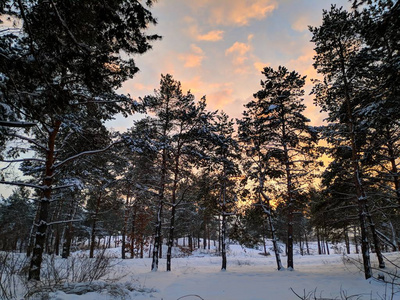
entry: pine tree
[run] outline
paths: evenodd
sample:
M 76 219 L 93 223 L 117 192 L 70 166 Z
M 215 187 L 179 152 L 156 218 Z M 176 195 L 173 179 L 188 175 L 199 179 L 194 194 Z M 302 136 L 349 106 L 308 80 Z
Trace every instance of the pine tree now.
M 400 205 L 400 182 L 398 174 L 399 164 L 397 160 L 400 150 L 400 134 L 398 122 L 400 118 L 398 107 L 400 99 L 399 65 L 400 59 L 398 53 L 400 49 L 399 41 L 400 35 L 399 25 L 400 5 L 391 1 L 372 1 L 367 5 L 361 5 L 358 0 L 353 2 L 361 25 L 356 28 L 365 43 L 358 56 L 358 73 L 367 83 L 362 96 L 362 109 L 359 113 L 363 119 L 368 120 L 369 125 L 372 129 L 368 137 L 368 154 L 369 164 L 377 168 L 369 168 L 375 178 L 381 178 L 381 189 L 388 189 L 388 180 L 391 181 L 392 197 Z
M 171 259 L 177 206 L 182 202 L 184 193 L 179 197 L 179 189 L 184 189 L 185 181 L 192 168 L 203 155 L 200 146 L 201 141 L 204 135 L 203 128 L 207 127 L 208 120 L 212 116 L 206 111 L 205 98 L 196 103 L 193 95 L 189 92 L 183 93 L 180 82 L 173 79 L 172 75 L 168 74 L 162 77 L 160 83 L 160 88 L 156 91 L 154 96 L 145 96 L 144 103 L 149 112 L 156 114 L 154 121 L 155 126 L 158 130 L 158 136 L 155 142 L 160 150 L 160 162 L 161 168 L 160 172 L 159 193 L 158 216 L 162 216 L 162 211 L 165 204 L 170 207 L 170 220 L 168 237 L 167 264 L 167 271 L 171 271 Z M 161 226 L 162 217 L 158 217 L 156 223 L 155 243 L 153 251 L 153 259 L 152 270 L 157 270 L 158 266 L 157 252 L 160 246 Z
M 29 199 L 29 190 L 23 187 L 14 190 L 12 194 L 7 199 L 3 199 L 0 202 L 0 248 L 3 251 L 22 251 L 28 245 L 30 230 L 34 217 L 34 206 L 33 201 Z
M 221 247 L 222 263 L 221 270 L 227 270 L 227 258 L 226 253 L 227 249 L 228 227 L 228 220 L 229 216 L 237 214 L 234 210 L 235 204 L 237 200 L 237 193 L 235 190 L 235 177 L 240 175 L 237 161 L 240 157 L 239 146 L 233 135 L 234 133 L 233 120 L 229 119 L 229 116 L 223 112 L 219 113 L 212 124 L 209 140 L 209 152 L 208 156 L 211 163 L 212 172 L 215 173 L 218 184 L 218 200 L 219 212 L 221 216 L 221 235 L 220 239 L 221 243 Z
M 55 179 L 62 171 L 62 167 L 74 160 L 94 152 L 85 151 L 61 160 L 58 156 L 58 146 L 63 144 L 59 138 L 66 129 L 79 133 L 83 121 L 92 118 L 103 122 L 119 112 L 124 114 L 131 113 L 136 106 L 130 98 L 115 92 L 126 79 L 133 77 L 138 70 L 133 59 L 121 53 L 124 52 L 129 54 L 144 53 L 151 47 L 149 43 L 159 37 L 155 35 L 145 35 L 144 30 L 155 21 L 149 10 L 138 1 L 128 1 L 120 0 L 104 2 L 80 1 L 34 1 L 3 1 L 2 12 L 11 14 L 23 22 L 21 33 L 12 31 L 1 36 L 0 43 L 2 54 L 0 58 L 0 72 L 2 80 L 0 94 L 0 103 L 10 109 L 12 117 L 23 122 L 34 123 L 35 126 L 27 128 L 25 134 L 16 128 L 5 131 L 8 139 L 27 141 L 30 150 L 40 158 L 23 159 L 41 163 L 42 171 L 42 183 L 27 185 L 41 192 L 35 243 L 28 279 L 40 280 L 40 271 L 45 242 L 46 233 L 49 223 L 49 214 L 53 191 L 59 188 L 54 186 Z M 9 156 L 14 159 L 18 154 L 18 149 L 11 149 Z M 3 184 L 22 185 L 18 183 L 1 180 Z M 150 0 L 145 3 L 151 5 Z
M 324 80 L 315 86 L 314 91 L 316 102 L 328 115 L 327 121 L 334 123 L 326 131 L 328 142 L 337 147 L 348 147 L 351 151 L 351 157 L 352 173 L 358 207 L 363 261 L 365 278 L 369 279 L 372 275 L 369 251 L 369 242 L 367 234 L 368 226 L 371 231 L 376 252 L 378 256 L 380 267 L 385 267 L 380 250 L 380 242 L 368 206 L 369 198 L 367 194 L 366 172 L 363 158 L 368 156 L 368 136 L 372 134 L 373 123 L 367 116 L 372 107 L 378 103 L 373 100 L 370 104 L 366 93 L 371 85 L 375 86 L 374 80 L 369 80 L 364 71 L 366 66 L 362 50 L 366 41 L 360 33 L 359 29 L 363 22 L 358 16 L 358 12 L 349 12 L 332 6 L 330 11 L 323 11 L 323 24 L 317 28 L 310 28 L 313 35 L 312 41 L 315 45 L 316 56 L 314 65 L 318 72 L 324 76 Z
M 317 140 L 317 130 L 307 124 L 311 121 L 302 114 L 305 109 L 302 97 L 304 93 L 303 87 L 305 83 L 305 77 L 301 77 L 296 71 L 290 72 L 284 67 L 280 67 L 277 71 L 267 66 L 262 73 L 267 78 L 261 82 L 262 89 L 253 95 L 255 99 L 244 106 L 248 109 L 244 112 L 244 118 L 241 122 L 241 139 L 250 141 L 249 155 L 256 165 L 252 176 L 258 180 L 259 192 L 264 201 L 269 201 L 265 193 L 265 180 L 267 176 L 281 182 L 287 211 L 287 247 L 288 251 L 287 267 L 293 270 L 293 230 L 295 203 L 300 191 L 301 181 L 309 174 L 308 167 L 314 162 L 316 157 L 315 144 Z M 278 270 L 280 268 L 279 257 L 277 257 Z M 267 213 L 271 206 L 267 205 Z

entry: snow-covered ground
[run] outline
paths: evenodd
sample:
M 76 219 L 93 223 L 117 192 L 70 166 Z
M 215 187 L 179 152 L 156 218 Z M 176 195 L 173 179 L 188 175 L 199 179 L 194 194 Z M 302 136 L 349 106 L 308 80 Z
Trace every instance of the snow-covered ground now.
M 386 299 L 400 299 L 400 293 L 393 294 L 391 286 L 374 279 L 365 280 L 362 274 L 353 263 L 344 263 L 344 257 L 340 254 L 295 256 L 295 271 L 276 271 L 275 255 L 267 256 L 260 255 L 260 250 L 250 249 L 245 249 L 237 245 L 230 245 L 228 256 L 228 266 L 226 271 L 221 271 L 221 258 L 204 251 L 198 251 L 187 257 L 172 259 L 172 272 L 166 272 L 166 260 L 161 258 L 158 272 L 151 272 L 151 258 L 119 260 L 108 277 L 116 279 L 117 284 L 121 286 L 130 287 L 129 292 L 126 288 L 124 295 L 112 296 L 104 288 L 102 292 L 92 292 L 81 295 L 67 294 L 61 291 L 51 293 L 51 298 L 61 300 L 81 300 L 142 299 L 176 300 L 180 299 L 191 300 L 199 299 L 212 300 L 254 300 L 269 299 L 274 300 L 299 299 L 294 292 L 301 296 L 308 295 L 310 299 Z M 399 262 L 400 257 L 399 253 L 387 253 L 388 258 Z M 119 254 L 120 248 L 110 250 Z M 351 254 L 350 258 L 357 258 L 357 254 Z M 286 257 L 282 255 L 282 260 L 285 265 Z

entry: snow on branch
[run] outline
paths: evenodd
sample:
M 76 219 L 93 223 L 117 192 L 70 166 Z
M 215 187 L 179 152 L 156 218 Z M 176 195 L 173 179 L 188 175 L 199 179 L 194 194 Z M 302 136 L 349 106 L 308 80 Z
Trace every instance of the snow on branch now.
M 9 163 L 14 163 L 30 161 L 36 161 L 38 162 L 45 163 L 45 160 L 36 158 L 26 158 L 22 159 L 8 160 L 0 160 L 0 162 Z
M 0 184 L 12 185 L 16 186 L 20 186 L 33 188 L 43 190 L 46 188 L 43 186 L 32 184 L 21 182 L 12 182 L 1 180 L 0 179 Z
M 53 187 L 52 186 L 52 190 L 56 190 L 68 188 L 77 186 L 74 184 L 68 184 L 70 185 L 66 185 Z
M 115 145 L 124 142 L 121 140 L 118 141 L 111 144 L 105 148 L 97 150 L 85 151 L 70 157 L 54 165 L 53 164 L 53 169 L 56 169 L 66 164 L 79 158 L 83 156 L 92 155 L 100 153 L 105 152 Z
M 45 151 L 47 151 L 47 148 L 44 146 L 40 144 L 33 139 L 28 137 L 16 134 L 7 134 L 6 132 L 6 135 L 17 138 L 24 140 L 30 143 L 35 145 Z
M 39 223 L 34 223 L 34 226 L 38 227 L 44 224 L 47 226 L 55 225 L 59 224 L 63 224 L 71 222 L 80 222 L 83 220 L 81 219 L 72 219 L 70 220 L 66 220 L 50 222 L 46 222 L 42 220 L 41 219 Z

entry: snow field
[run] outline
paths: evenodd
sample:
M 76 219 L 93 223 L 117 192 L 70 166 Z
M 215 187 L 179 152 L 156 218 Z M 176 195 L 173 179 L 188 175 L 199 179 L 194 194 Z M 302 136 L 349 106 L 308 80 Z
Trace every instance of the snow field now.
M 274 255 L 267 256 L 259 255 L 260 251 L 253 249 L 244 249 L 237 245 L 229 245 L 227 271 L 221 271 L 221 258 L 202 250 L 197 250 L 191 256 L 172 259 L 172 272 L 166 272 L 166 259 L 160 259 L 158 272 L 151 272 L 151 258 L 122 260 L 114 267 L 112 277 L 117 275 L 119 284 L 132 284 L 137 288 L 123 297 L 113 297 L 106 293 L 88 293 L 84 295 L 68 295 L 60 291 L 52 294 L 55 299 L 64 300 L 93 300 L 129 299 L 142 300 L 146 299 L 173 300 L 181 299 L 230 300 L 272 300 L 299 299 L 291 289 L 301 296 L 311 294 L 317 298 L 332 299 L 360 299 L 393 300 L 400 299 L 400 293 L 392 295 L 391 287 L 375 279 L 365 280 L 362 274 L 354 264 L 343 262 L 343 254 L 295 256 L 295 271 L 286 270 L 277 271 Z M 400 253 L 388 253 L 387 256 L 395 260 L 400 260 Z M 119 253 L 120 247 L 108 251 Z M 356 254 L 350 254 L 350 258 L 358 259 Z M 282 259 L 284 263 L 286 258 L 283 254 Z

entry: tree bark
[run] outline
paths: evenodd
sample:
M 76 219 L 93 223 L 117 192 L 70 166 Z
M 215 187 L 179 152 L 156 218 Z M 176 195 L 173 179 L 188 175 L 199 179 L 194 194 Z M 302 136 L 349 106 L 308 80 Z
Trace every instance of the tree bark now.
M 48 228 L 48 218 L 52 193 L 53 176 L 54 172 L 53 166 L 55 159 L 55 141 L 61 124 L 61 120 L 56 120 L 51 131 L 49 131 L 46 159 L 45 168 L 45 176 L 43 182 L 43 186 L 44 188 L 41 196 L 38 215 L 38 224 L 35 224 L 37 227 L 35 238 L 35 245 L 33 248 L 28 277 L 28 280 L 40 280 L 40 274 L 43 257 L 43 252 L 45 244 L 47 228 Z
M 220 200 L 222 213 L 221 235 L 221 249 L 222 263 L 221 270 L 225 271 L 227 268 L 226 246 L 226 179 L 226 171 L 225 166 L 224 164 L 223 176 L 223 180 L 221 188 Z
M 102 192 L 101 191 L 99 195 L 97 198 L 96 204 L 95 213 L 92 217 L 91 237 L 90 250 L 89 254 L 89 258 L 93 258 L 94 256 L 94 251 L 96 243 L 95 238 L 96 240 L 96 228 L 99 210 L 102 196 Z

